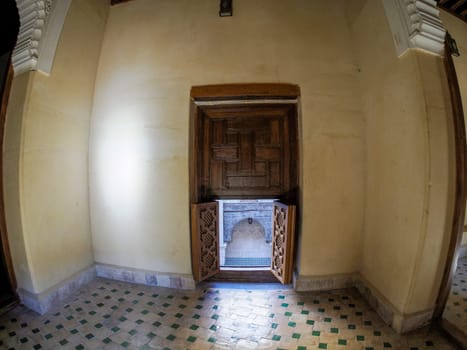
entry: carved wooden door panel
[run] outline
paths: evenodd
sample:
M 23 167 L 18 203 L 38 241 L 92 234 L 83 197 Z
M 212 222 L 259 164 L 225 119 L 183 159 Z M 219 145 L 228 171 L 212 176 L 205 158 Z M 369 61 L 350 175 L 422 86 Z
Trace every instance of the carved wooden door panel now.
M 296 207 L 293 205 L 286 205 L 279 202 L 275 202 L 273 208 L 272 249 L 271 270 L 275 277 L 283 284 L 291 283 L 293 264 L 295 232 L 295 211 Z
M 192 226 L 191 230 L 192 234 L 192 263 L 195 281 L 199 282 L 208 278 L 214 275 L 220 271 L 219 251 L 218 218 L 218 206 L 217 202 L 207 202 L 209 203 L 192 204 L 192 213 L 191 211 Z
M 298 184 L 296 168 L 297 156 L 296 105 L 282 104 L 284 105 L 261 105 L 204 107 L 201 111 L 201 124 L 198 130 L 198 139 L 204 141 L 199 143 L 200 164 L 199 171 L 199 186 L 202 200 L 210 200 L 214 198 L 228 198 L 249 196 L 264 197 L 276 197 L 288 192 Z

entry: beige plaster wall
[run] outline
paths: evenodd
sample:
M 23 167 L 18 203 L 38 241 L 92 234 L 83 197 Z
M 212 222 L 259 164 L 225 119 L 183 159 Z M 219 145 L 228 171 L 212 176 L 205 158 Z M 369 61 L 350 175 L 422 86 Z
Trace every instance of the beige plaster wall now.
M 300 84 L 302 94 L 301 136 L 302 194 L 299 273 L 303 275 L 320 275 L 355 272 L 360 264 L 361 240 L 364 203 L 364 123 L 349 30 L 344 15 L 344 1 L 337 1 L 331 8 L 323 1 L 236 0 L 234 17 L 222 18 L 218 16 L 218 2 L 207 0 L 191 1 L 169 0 L 140 0 L 113 7 L 109 14 L 98 72 L 90 142 L 90 205 L 95 258 L 97 262 L 157 271 L 191 274 L 189 226 L 188 172 L 189 98 L 190 87 L 194 85 L 246 82 L 284 82 Z
M 467 23 L 452 15 L 445 11 L 441 11 L 441 18 L 445 27 L 456 41 L 460 54 L 458 57 L 453 57 L 453 61 L 456 69 L 458 80 L 464 111 L 464 115 L 467 115 Z M 467 245 L 467 232 L 464 232 L 462 243 L 462 245 Z M 467 216 L 466 214 L 464 223 L 467 227 Z
M 109 6 L 107 0 L 74 0 L 71 5 L 63 28 L 50 76 L 37 72 L 23 73 L 14 79 L 11 98 L 7 116 L 5 147 L 5 180 L 8 230 L 12 245 L 14 264 L 20 287 L 34 293 L 40 293 L 68 278 L 75 273 L 93 264 L 92 244 L 89 218 L 88 181 L 88 151 L 89 129 L 95 78 L 105 24 Z
M 391 303 L 397 312 L 394 322 L 396 328 L 400 328 L 401 315 L 429 310 L 433 308 L 438 291 L 445 259 L 451 216 L 453 160 L 449 155 L 453 151 L 448 92 L 441 58 L 419 51 L 410 51 L 397 58 L 391 33 L 380 1 L 356 1 L 352 2 L 349 8 L 349 17 L 361 72 L 360 77 L 363 105 L 366 117 L 366 130 L 367 188 L 361 274 L 373 287 Z
M 34 291 L 32 266 L 31 266 L 24 235 L 23 236 L 22 217 L 20 202 L 20 165 L 22 140 L 23 116 L 26 112 L 28 108 L 30 89 L 30 74 L 22 74 L 14 78 L 12 83 L 5 124 L 3 156 L 4 182 L 5 212 L 8 236 L 17 283 L 19 287 L 30 291 Z

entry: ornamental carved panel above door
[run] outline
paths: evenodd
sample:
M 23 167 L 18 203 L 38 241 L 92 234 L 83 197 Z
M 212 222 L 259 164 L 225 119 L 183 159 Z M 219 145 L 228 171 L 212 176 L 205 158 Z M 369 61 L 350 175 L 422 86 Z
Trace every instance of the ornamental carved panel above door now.
M 204 201 L 219 198 L 235 198 L 248 196 L 257 198 L 266 197 L 279 197 L 292 192 L 297 185 L 297 131 L 296 104 L 291 104 L 247 105 L 226 106 L 222 105 L 199 107 L 199 117 L 196 124 L 198 142 L 198 200 Z

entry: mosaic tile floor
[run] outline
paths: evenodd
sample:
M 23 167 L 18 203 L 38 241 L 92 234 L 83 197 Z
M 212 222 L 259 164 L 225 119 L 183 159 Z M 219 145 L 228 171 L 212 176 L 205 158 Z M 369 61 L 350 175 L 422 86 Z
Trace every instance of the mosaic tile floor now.
M 298 293 L 289 289 L 276 290 L 262 289 L 249 290 L 228 288 L 206 287 L 193 291 L 181 291 L 130 284 L 98 278 L 85 287 L 61 307 L 43 316 L 39 316 L 21 306 L 0 317 L 0 349 L 196 349 L 376 349 L 455 349 L 438 332 L 424 329 L 407 336 L 399 336 L 388 327 L 381 320 L 366 304 L 355 289 L 313 293 Z
M 464 257 L 459 259 L 457 269 L 453 279 L 453 283 L 452 287 L 443 316 L 443 318 L 450 322 L 454 326 L 467 335 L 467 257 Z

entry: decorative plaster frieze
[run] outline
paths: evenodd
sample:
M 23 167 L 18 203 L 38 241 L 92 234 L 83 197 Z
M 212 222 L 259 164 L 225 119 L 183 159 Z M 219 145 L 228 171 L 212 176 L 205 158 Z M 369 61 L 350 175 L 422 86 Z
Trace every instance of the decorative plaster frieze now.
M 15 74 L 17 75 L 30 70 L 40 70 L 48 74 L 50 71 L 61 31 L 71 0 L 16 0 L 20 19 L 20 27 L 16 45 L 12 55 L 12 62 Z
M 444 49 L 444 40 L 446 32 L 440 18 L 439 13 L 435 0 L 382 0 L 386 14 L 392 33 L 398 56 L 402 55 L 409 49 L 420 49 L 438 55 L 443 55 Z
M 12 61 L 15 73 L 18 74 L 35 68 L 39 54 L 39 42 L 43 34 L 46 18 L 45 1 L 29 0 L 16 0 L 20 18 L 20 28 L 15 49 L 13 50 Z
M 55 0 L 46 0 L 45 3 L 45 8 L 46 16 L 48 16 L 52 11 L 52 10 Z

